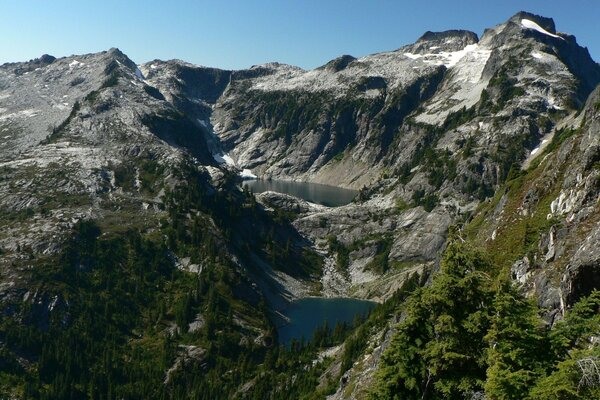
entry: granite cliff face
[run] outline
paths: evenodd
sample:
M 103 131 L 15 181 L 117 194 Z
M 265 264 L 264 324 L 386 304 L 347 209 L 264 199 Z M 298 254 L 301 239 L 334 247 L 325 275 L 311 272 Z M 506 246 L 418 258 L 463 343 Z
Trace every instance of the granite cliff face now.
M 420 137 L 413 123 L 441 126 L 449 115 L 478 104 L 485 89 L 484 102 L 503 103 L 504 113 L 493 110 L 488 114 L 509 116 L 516 105 L 535 113 L 571 109 L 581 106 L 599 79 L 598 68 L 585 49 L 579 47 L 571 35 L 556 36 L 553 21 L 521 12 L 505 23 L 486 31 L 480 41 L 474 33 L 465 31 L 427 32 L 417 42 L 394 51 L 358 58 L 342 56 L 312 71 L 275 63 L 256 66 L 244 71 L 225 71 L 196 67 L 180 62 L 151 62 L 141 67 L 151 82 L 178 102 L 185 98 L 195 100 L 198 118 L 220 137 L 225 150 L 241 168 L 250 168 L 261 177 L 315 181 L 358 188 L 378 181 L 384 169 L 409 160 L 412 155 L 399 140 L 414 142 Z M 506 85 L 517 86 L 513 92 L 507 91 Z M 397 154 L 398 147 L 405 150 Z

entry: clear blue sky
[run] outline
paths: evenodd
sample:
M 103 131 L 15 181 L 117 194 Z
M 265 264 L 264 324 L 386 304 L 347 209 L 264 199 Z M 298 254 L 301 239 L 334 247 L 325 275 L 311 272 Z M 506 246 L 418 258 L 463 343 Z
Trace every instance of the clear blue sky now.
M 0 0 L 0 63 L 27 60 L 48 53 L 58 57 L 100 51 L 117 46 L 138 64 L 149 60 L 178 58 L 197 64 L 233 69 L 239 69 L 266 62 L 275 61 L 298 65 L 304 68 L 314 68 L 341 54 L 360 56 L 380 51 L 391 50 L 412 42 L 427 30 L 437 31 L 456 28 L 469 29 L 481 35 L 484 28 L 503 22 L 521 9 L 554 18 L 558 30 L 576 35 L 579 43 L 588 47 L 595 60 L 600 61 L 600 0 L 520 0 L 487 1 L 483 0 L 421 0 L 417 1 L 383 0 L 226 0 L 203 1 L 181 0 L 105 0 L 101 1 L 79 0 Z

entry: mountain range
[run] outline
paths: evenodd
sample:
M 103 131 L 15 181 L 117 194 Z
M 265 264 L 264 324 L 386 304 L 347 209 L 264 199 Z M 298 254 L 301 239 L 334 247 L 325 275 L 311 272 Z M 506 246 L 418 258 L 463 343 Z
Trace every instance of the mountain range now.
M 44 55 L 32 61 L 0 65 L 0 391 L 10 398 L 450 398 L 592 398 L 600 393 L 600 382 L 581 365 L 597 365 L 600 300 L 600 67 L 572 35 L 556 31 L 554 20 L 521 11 L 480 36 L 468 31 L 425 32 L 414 44 L 359 58 L 345 54 L 312 71 L 274 62 L 234 71 L 198 66 L 178 60 L 155 60 L 138 65 L 119 50 L 60 58 Z M 296 342 L 290 351 L 277 343 L 277 327 L 289 302 L 308 297 L 352 297 L 380 303 L 366 320 L 327 331 L 304 346 Z M 316 183 L 357 190 L 357 197 L 347 205 L 330 208 L 279 192 L 251 193 L 240 186 L 248 178 Z M 525 331 L 540 330 L 540 339 L 508 334 L 506 355 L 493 353 L 502 336 L 492 334 L 505 319 L 495 320 L 508 293 Z M 449 353 L 423 352 L 448 363 L 401 364 L 412 339 L 419 343 L 444 343 Z M 421 307 L 451 326 L 457 321 L 467 321 L 451 333 L 415 313 Z M 479 284 L 460 288 L 482 298 L 475 304 L 455 290 L 479 272 L 486 276 Z M 527 353 L 539 345 L 555 358 L 539 360 Z M 505 382 L 498 378 L 518 359 L 524 362 Z M 416 334 L 416 319 L 441 335 Z M 469 341 L 491 344 L 471 358 Z M 554 393 L 542 391 L 554 379 L 561 383 Z M 401 375 L 406 368 L 421 377 Z

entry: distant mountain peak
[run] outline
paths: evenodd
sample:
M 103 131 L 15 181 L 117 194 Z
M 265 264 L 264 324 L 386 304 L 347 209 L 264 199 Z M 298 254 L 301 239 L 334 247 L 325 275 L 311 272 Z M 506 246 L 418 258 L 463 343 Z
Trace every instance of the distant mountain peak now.
M 517 24 L 522 26 L 522 21 L 525 20 L 531 21 L 535 23 L 545 30 L 552 34 L 556 34 L 556 29 L 555 24 L 553 19 L 523 11 L 520 11 L 510 18 L 509 21 Z
M 106 53 L 107 55 L 115 61 L 117 61 L 124 65 L 128 68 L 133 71 L 136 71 L 137 67 L 136 63 L 131 60 L 128 56 L 119 49 L 117 48 L 110 48 Z M 110 65 L 108 68 L 111 69 Z
M 478 40 L 478 36 L 474 32 L 466 30 L 447 30 L 445 31 L 437 32 L 427 31 L 418 39 L 416 43 L 424 41 L 436 41 L 452 39 L 463 39 L 471 41 L 475 44 Z
M 352 62 L 356 60 L 356 58 L 350 55 L 343 55 L 328 62 L 324 65 L 317 69 L 324 69 L 329 70 L 333 72 L 338 72 L 344 69 Z
M 466 30 L 449 30 L 445 31 L 439 32 L 426 31 L 412 46 L 412 52 L 416 54 L 438 52 L 442 51 L 449 52 L 453 52 L 463 50 L 466 46 L 478 43 L 479 39 L 476 33 Z

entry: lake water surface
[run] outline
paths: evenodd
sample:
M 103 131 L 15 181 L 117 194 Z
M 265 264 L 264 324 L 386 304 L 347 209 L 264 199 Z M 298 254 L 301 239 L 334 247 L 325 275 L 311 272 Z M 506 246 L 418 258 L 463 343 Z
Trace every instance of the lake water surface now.
M 321 326 L 327 321 L 329 327 L 333 328 L 337 322 L 342 322 L 351 323 L 356 316 L 365 316 L 377 304 L 369 301 L 347 298 L 307 298 L 293 301 L 286 310 L 282 312 L 290 321 L 278 328 L 278 335 L 279 343 L 287 345 L 294 339 L 301 340 L 302 336 L 307 340 L 311 337 L 316 328 Z
M 287 194 L 303 199 L 310 202 L 331 207 L 341 206 L 349 203 L 358 195 L 358 191 L 333 186 L 313 183 L 276 180 L 259 180 L 248 180 L 243 182 L 243 186 L 255 193 L 260 193 L 270 191 Z

